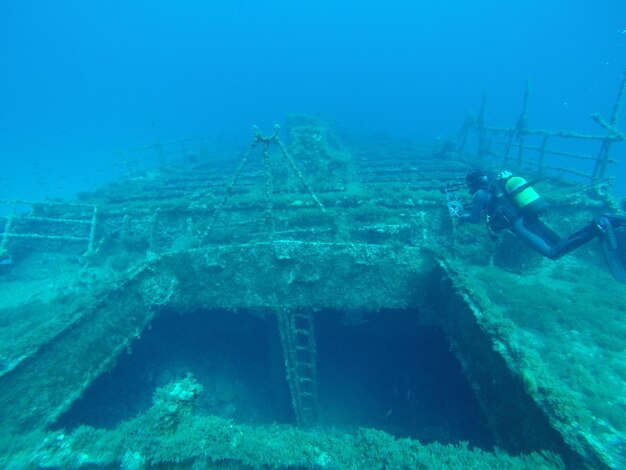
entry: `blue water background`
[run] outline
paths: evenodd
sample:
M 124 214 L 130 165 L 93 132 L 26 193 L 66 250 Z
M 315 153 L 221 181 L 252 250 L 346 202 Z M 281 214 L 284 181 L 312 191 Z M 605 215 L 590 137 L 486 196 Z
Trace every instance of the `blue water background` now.
M 0 5 L 0 198 L 67 197 L 120 175 L 115 150 L 177 138 L 247 131 L 253 123 L 267 129 L 290 113 L 320 113 L 358 128 L 429 142 L 455 134 L 469 110 L 477 110 L 484 89 L 489 95 L 487 122 L 512 126 L 519 115 L 525 80 L 530 79 L 532 86 L 529 114 L 529 126 L 595 132 L 602 131 L 588 116 L 597 111 L 608 119 L 626 63 L 626 2 L 619 0 L 489 1 L 485 0 L 393 1 L 158 1 L 4 1 Z M 626 182 L 626 146 L 622 144 L 615 156 L 622 159 L 620 182 Z

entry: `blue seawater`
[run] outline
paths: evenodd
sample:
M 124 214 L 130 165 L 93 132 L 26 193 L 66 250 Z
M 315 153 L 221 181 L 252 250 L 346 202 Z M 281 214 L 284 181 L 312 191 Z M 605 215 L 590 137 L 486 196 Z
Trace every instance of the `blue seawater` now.
M 121 174 L 111 163 L 118 161 L 120 149 L 185 137 L 247 131 L 253 123 L 267 129 L 290 113 L 322 114 L 360 128 L 399 137 L 410 137 L 426 141 L 454 135 L 469 110 L 477 111 L 483 91 L 488 92 L 488 118 L 494 124 L 513 125 L 518 117 L 526 79 L 533 85 L 528 120 L 532 127 L 596 132 L 603 131 L 588 116 L 596 111 L 608 119 L 626 63 L 626 5 L 622 0 L 488 1 L 445 0 L 434 2 L 400 0 L 391 2 L 330 0 L 306 1 L 132 1 L 85 2 L 68 0 L 23 2 L 8 0 L 0 3 L 0 198 L 72 197 L 79 190 L 89 189 Z

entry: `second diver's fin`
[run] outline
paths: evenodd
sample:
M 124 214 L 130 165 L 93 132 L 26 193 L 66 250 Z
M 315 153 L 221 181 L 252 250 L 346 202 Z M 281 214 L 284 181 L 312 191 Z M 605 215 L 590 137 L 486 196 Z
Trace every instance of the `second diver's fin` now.
M 626 226 L 626 216 L 624 215 L 610 214 L 604 214 L 603 217 L 605 217 L 611 224 L 614 229 Z
M 616 251 L 611 249 L 607 248 L 607 244 L 603 242 L 604 252 L 606 261 L 614 277 L 617 281 L 622 283 L 626 283 L 626 269 L 622 263 L 619 259 Z
M 617 240 L 615 235 L 614 228 L 612 221 L 608 216 L 602 216 L 594 219 L 594 221 L 598 235 L 602 242 L 604 246 L 608 245 L 611 250 L 617 250 L 618 246 Z
M 599 237 L 602 243 L 605 259 L 615 279 L 619 282 L 626 283 L 626 268 L 619 258 L 619 246 L 614 231 L 612 221 L 607 217 L 601 217 L 596 220 L 597 227 L 600 229 L 601 233 Z

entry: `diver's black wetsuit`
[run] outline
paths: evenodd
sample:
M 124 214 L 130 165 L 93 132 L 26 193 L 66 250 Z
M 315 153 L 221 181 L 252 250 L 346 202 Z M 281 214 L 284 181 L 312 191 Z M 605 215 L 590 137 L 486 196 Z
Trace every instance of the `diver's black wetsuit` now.
M 542 221 L 538 215 L 524 215 L 509 202 L 503 199 L 499 204 L 506 204 L 505 212 L 507 216 L 507 228 L 520 238 L 527 245 L 545 257 L 554 260 L 576 249 L 601 234 L 601 227 L 593 223 L 566 237 L 562 238 Z M 480 189 L 475 192 L 471 212 L 460 216 L 460 220 L 473 223 L 479 223 L 482 219 L 482 214 L 486 212 L 489 217 L 503 217 L 499 212 L 501 208 L 494 204 L 491 193 L 486 189 Z

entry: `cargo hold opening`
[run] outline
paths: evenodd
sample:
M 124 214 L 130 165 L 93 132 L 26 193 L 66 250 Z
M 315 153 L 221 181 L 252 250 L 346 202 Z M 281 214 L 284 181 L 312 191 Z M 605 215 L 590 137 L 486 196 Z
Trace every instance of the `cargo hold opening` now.
M 484 449 L 493 449 L 495 439 L 482 418 L 478 404 L 442 329 L 435 325 L 419 323 L 419 311 L 407 309 L 370 312 L 325 310 L 315 312 L 314 319 L 319 407 L 316 425 L 348 428 L 370 427 L 401 437 L 410 437 L 425 442 L 455 443 L 462 441 Z M 192 374 L 203 387 L 196 413 L 220 416 L 241 423 L 258 425 L 276 423 L 296 425 L 276 318 L 268 309 L 203 310 L 180 313 L 169 310 L 162 312 L 121 357 L 114 368 L 97 379 L 55 424 L 55 428 L 74 429 L 80 424 L 109 429 L 148 410 L 155 389 Z

